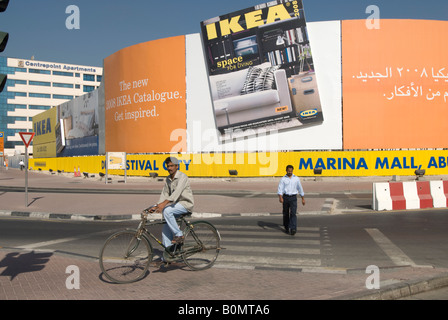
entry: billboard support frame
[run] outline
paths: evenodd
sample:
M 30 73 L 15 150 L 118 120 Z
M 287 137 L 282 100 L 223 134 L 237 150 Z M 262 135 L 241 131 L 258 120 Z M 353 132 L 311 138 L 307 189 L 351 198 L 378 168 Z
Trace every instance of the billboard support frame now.
M 124 170 L 124 183 L 128 182 L 127 181 L 127 170 L 126 161 L 127 153 L 125 152 L 107 152 L 106 154 L 105 171 L 105 184 L 109 183 L 108 182 L 108 173 L 109 169 L 116 170 Z

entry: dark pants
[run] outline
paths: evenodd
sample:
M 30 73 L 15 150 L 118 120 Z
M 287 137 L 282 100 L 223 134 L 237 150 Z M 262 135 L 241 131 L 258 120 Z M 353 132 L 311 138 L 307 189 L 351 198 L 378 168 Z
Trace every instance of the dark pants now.
M 297 210 L 297 197 L 296 195 L 292 196 L 283 195 L 283 224 L 285 228 L 294 231 L 298 230 L 297 229 L 297 218 L 296 214 Z

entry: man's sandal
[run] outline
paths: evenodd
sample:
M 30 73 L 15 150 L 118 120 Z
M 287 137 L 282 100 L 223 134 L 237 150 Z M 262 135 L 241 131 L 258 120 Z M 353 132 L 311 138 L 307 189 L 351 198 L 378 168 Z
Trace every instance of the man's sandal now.
M 172 244 L 182 244 L 184 241 L 184 236 L 174 236 L 173 241 L 172 239 Z

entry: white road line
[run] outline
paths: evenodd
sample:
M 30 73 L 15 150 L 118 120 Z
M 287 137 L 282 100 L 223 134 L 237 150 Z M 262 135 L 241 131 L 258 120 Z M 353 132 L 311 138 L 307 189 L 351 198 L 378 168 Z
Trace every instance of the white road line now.
M 416 266 L 413 260 L 408 257 L 401 249 L 394 244 L 382 233 L 376 228 L 369 229 L 365 228 L 366 231 L 373 239 L 384 252 L 392 261 L 395 265 L 405 265 Z
M 265 225 L 253 226 L 239 226 L 219 225 L 217 226 L 222 238 L 222 246 L 226 250 L 222 250 L 218 258 L 217 266 L 223 268 L 227 267 L 248 269 L 258 267 L 290 268 L 321 267 L 320 233 L 321 229 L 318 227 L 303 227 L 299 226 L 295 236 L 291 236 L 284 234 L 282 228 L 274 226 Z M 277 247 L 274 245 L 282 245 Z
M 299 245 L 320 245 L 320 240 L 300 239 L 296 239 L 292 236 L 288 236 L 288 238 L 287 239 L 285 234 L 285 239 L 271 239 L 267 240 L 266 239 L 267 243 L 278 244 L 282 244 L 286 245 L 290 244 Z M 249 238 L 233 237 L 229 237 L 224 236 L 222 239 L 223 246 L 226 247 L 226 242 L 237 242 L 241 244 L 244 243 L 256 243 L 260 244 L 261 241 L 260 238 Z
M 267 226 L 253 226 L 233 225 L 215 225 L 216 228 L 221 231 L 221 230 L 225 230 L 229 229 L 232 230 L 245 229 L 252 230 L 265 231 L 280 232 L 284 229 L 281 227 L 275 228 Z M 319 232 L 321 228 L 317 227 L 303 227 L 299 226 L 297 229 L 298 232 Z
M 62 238 L 48 241 L 33 243 L 25 245 L 19 246 L 16 248 L 21 249 L 32 249 L 36 248 L 49 246 L 60 243 L 74 241 L 86 238 L 93 236 L 100 235 L 112 234 L 111 230 L 106 230 L 108 231 L 103 231 L 92 233 L 77 236 L 73 237 Z
M 276 253 L 295 254 L 320 255 L 320 249 L 298 248 L 271 247 L 261 246 L 261 247 L 237 245 L 224 245 L 226 251 L 230 251 L 251 252 Z
M 218 229 L 220 234 L 223 235 L 227 234 L 230 235 L 252 236 L 257 236 L 265 238 L 266 237 L 278 236 L 282 236 L 283 231 L 271 232 L 270 230 L 269 232 L 263 231 L 253 231 L 231 230 L 220 230 Z M 319 238 L 320 234 L 319 233 L 301 232 L 297 232 L 294 237 L 302 237 Z
M 288 266 L 321 266 L 321 259 L 296 258 L 288 258 L 272 257 L 255 256 L 243 255 L 226 255 L 225 253 L 219 255 L 217 262 L 221 264 L 226 263 L 245 263 L 258 265 L 281 266 L 283 267 Z

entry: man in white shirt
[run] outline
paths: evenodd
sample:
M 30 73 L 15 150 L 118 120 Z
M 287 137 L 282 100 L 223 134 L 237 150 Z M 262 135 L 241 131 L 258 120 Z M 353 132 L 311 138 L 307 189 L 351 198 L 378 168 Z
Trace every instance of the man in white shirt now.
M 297 229 L 297 194 L 301 195 L 302 201 L 302 205 L 305 205 L 304 192 L 299 178 L 292 173 L 294 169 L 292 165 L 288 165 L 286 168 L 286 175 L 282 177 L 279 183 L 278 190 L 279 202 L 283 204 L 283 223 L 286 233 L 293 235 L 296 233 Z

